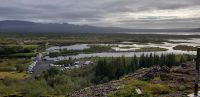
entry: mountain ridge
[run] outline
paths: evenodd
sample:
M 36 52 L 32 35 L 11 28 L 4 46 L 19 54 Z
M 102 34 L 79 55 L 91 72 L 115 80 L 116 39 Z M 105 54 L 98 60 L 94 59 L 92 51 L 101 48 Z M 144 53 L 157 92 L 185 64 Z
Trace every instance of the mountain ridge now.
M 99 27 L 87 25 L 79 25 L 64 23 L 58 24 L 60 23 L 39 23 L 27 21 L 13 20 L 7 20 L 3 21 L 0 21 L 0 32 L 55 32 L 60 33 L 58 32 L 67 33 L 71 32 L 78 33 L 82 32 L 85 33 L 89 32 L 96 33 L 112 33 L 129 32 L 199 32 L 200 30 L 200 28 L 192 28 L 184 29 L 186 28 L 168 29 L 133 29 L 129 28 L 111 27 Z
M 171 68 L 169 68 L 166 66 L 155 66 L 147 68 L 142 68 L 133 73 L 128 74 L 123 76 L 119 79 L 110 81 L 109 82 L 97 85 L 93 85 L 80 90 L 76 91 L 71 95 L 68 97 L 124 97 L 128 95 L 132 97 L 141 97 L 141 96 L 141 94 L 135 94 L 135 96 L 131 96 L 129 95 L 134 95 L 135 91 L 136 92 L 135 88 L 137 87 L 137 88 L 141 89 L 142 93 L 145 94 L 145 92 L 149 92 L 153 90 L 155 91 L 153 97 L 188 97 L 187 95 L 188 93 L 192 93 L 194 81 L 193 82 L 195 71 L 194 72 L 195 66 L 195 62 L 191 61 L 189 61 L 179 66 L 175 66 Z M 165 85 L 170 87 L 173 91 L 166 92 L 166 87 L 164 88 L 160 87 L 156 88 L 156 86 L 162 86 L 160 85 Z M 149 91 L 145 90 L 144 88 L 146 88 L 144 82 L 150 83 L 147 85 L 152 89 Z M 142 85 L 136 83 L 143 82 Z M 142 96 L 143 97 L 150 97 L 148 96 Z M 122 90 L 126 90 L 125 92 Z

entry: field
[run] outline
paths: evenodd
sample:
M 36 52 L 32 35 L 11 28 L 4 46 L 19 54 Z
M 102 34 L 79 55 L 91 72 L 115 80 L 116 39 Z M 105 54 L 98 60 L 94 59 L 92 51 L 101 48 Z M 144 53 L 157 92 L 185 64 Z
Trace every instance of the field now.
M 28 77 L 27 73 L 25 71 L 27 67 L 30 63 L 30 59 L 18 59 L 14 58 L 10 59 L 4 59 L 6 58 L 0 60 L 0 79 L 8 78 L 20 80 L 24 79 Z
M 0 72 L 0 79 L 9 78 L 20 80 L 24 80 L 22 79 L 28 78 L 28 74 L 25 72 L 20 72 L 22 73 L 16 72 Z

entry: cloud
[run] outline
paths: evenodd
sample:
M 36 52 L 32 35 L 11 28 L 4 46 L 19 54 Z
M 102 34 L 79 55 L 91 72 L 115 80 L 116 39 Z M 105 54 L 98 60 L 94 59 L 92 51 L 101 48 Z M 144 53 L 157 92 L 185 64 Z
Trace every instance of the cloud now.
M 163 28 L 168 27 L 166 28 L 194 27 L 198 27 L 200 16 L 200 0 L 0 0 L 0 19 L 3 20 L 11 19 L 12 20 L 25 20 L 39 22 L 48 22 L 65 23 L 65 22 L 77 24 L 86 24 L 98 26 L 114 26 L 134 28 L 150 28 L 154 27 L 159 28 Z

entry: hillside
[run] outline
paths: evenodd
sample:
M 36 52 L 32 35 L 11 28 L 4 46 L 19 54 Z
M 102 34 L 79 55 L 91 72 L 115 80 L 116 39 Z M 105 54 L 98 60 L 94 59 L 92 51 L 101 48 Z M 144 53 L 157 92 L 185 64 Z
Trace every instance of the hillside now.
M 113 81 L 103 84 L 95 86 L 88 87 L 79 91 L 77 91 L 70 97 L 107 97 L 105 96 L 114 97 L 142 97 L 150 96 L 159 97 L 187 97 L 187 93 L 188 94 L 193 92 L 193 87 L 195 74 L 194 70 L 195 62 L 188 62 L 188 63 L 177 66 L 170 69 L 169 68 L 164 66 L 162 67 L 157 67 L 157 66 L 149 68 L 145 68 L 137 70 L 136 72 L 123 77 L 118 80 Z M 143 93 L 144 94 L 138 95 L 135 90 L 136 88 L 140 88 Z
M 8 20 L 6 21 L 0 21 L 0 32 L 78 32 L 76 33 L 81 32 L 103 32 L 120 30 L 124 30 L 125 29 L 118 28 L 114 28 L 110 27 L 110 28 L 97 27 L 85 25 L 77 25 L 65 23 L 61 24 L 51 23 L 37 23 L 25 21 L 12 20 Z
M 195 32 L 199 32 L 200 30 L 200 28 L 195 28 L 197 29 L 192 29 L 191 31 Z
M 4 21 L 0 21 L 0 32 L 39 32 L 54 32 L 65 33 L 69 32 L 80 33 L 86 33 L 84 32 L 91 33 L 110 33 L 133 32 L 194 32 L 192 31 L 196 32 L 200 31 L 199 29 L 187 29 L 183 28 L 175 29 L 132 29 L 128 28 L 110 27 L 98 27 L 87 25 L 77 25 L 65 23 L 60 24 L 56 23 L 38 23 L 26 21 L 12 20 L 6 20 Z

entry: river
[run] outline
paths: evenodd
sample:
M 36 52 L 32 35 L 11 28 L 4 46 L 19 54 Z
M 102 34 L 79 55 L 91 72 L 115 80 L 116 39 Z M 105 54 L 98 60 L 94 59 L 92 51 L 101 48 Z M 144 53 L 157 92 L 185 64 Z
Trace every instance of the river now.
M 198 46 L 200 46 L 200 39 L 198 38 L 190 38 L 192 39 L 179 40 L 168 40 L 172 42 L 164 42 L 161 44 L 155 44 L 151 43 L 145 44 L 139 44 L 132 42 L 125 42 L 127 41 L 117 44 L 91 44 L 94 45 L 109 45 L 113 47 L 111 48 L 117 52 L 104 52 L 100 53 L 82 54 L 66 56 L 61 56 L 53 58 L 51 58 L 48 56 L 45 57 L 46 60 L 52 60 L 56 61 L 61 60 L 66 60 L 70 58 L 76 59 L 90 57 L 118 57 L 122 56 L 129 57 L 135 56 L 133 55 L 139 56 L 142 54 L 149 54 L 151 53 L 161 55 L 162 53 L 165 54 L 173 53 L 174 54 L 191 54 L 196 55 L 196 51 L 189 51 L 175 50 L 172 48 L 178 45 Z M 55 51 L 59 51 L 59 49 L 79 50 L 80 50 L 89 48 L 89 44 L 74 44 L 76 45 L 67 46 L 57 47 L 59 46 L 54 46 L 47 49 L 47 52 Z M 143 47 L 157 47 L 169 49 L 166 51 L 148 52 L 136 52 L 132 51 L 135 49 L 139 49 Z M 127 48 L 122 48 L 124 47 L 129 47 Z

